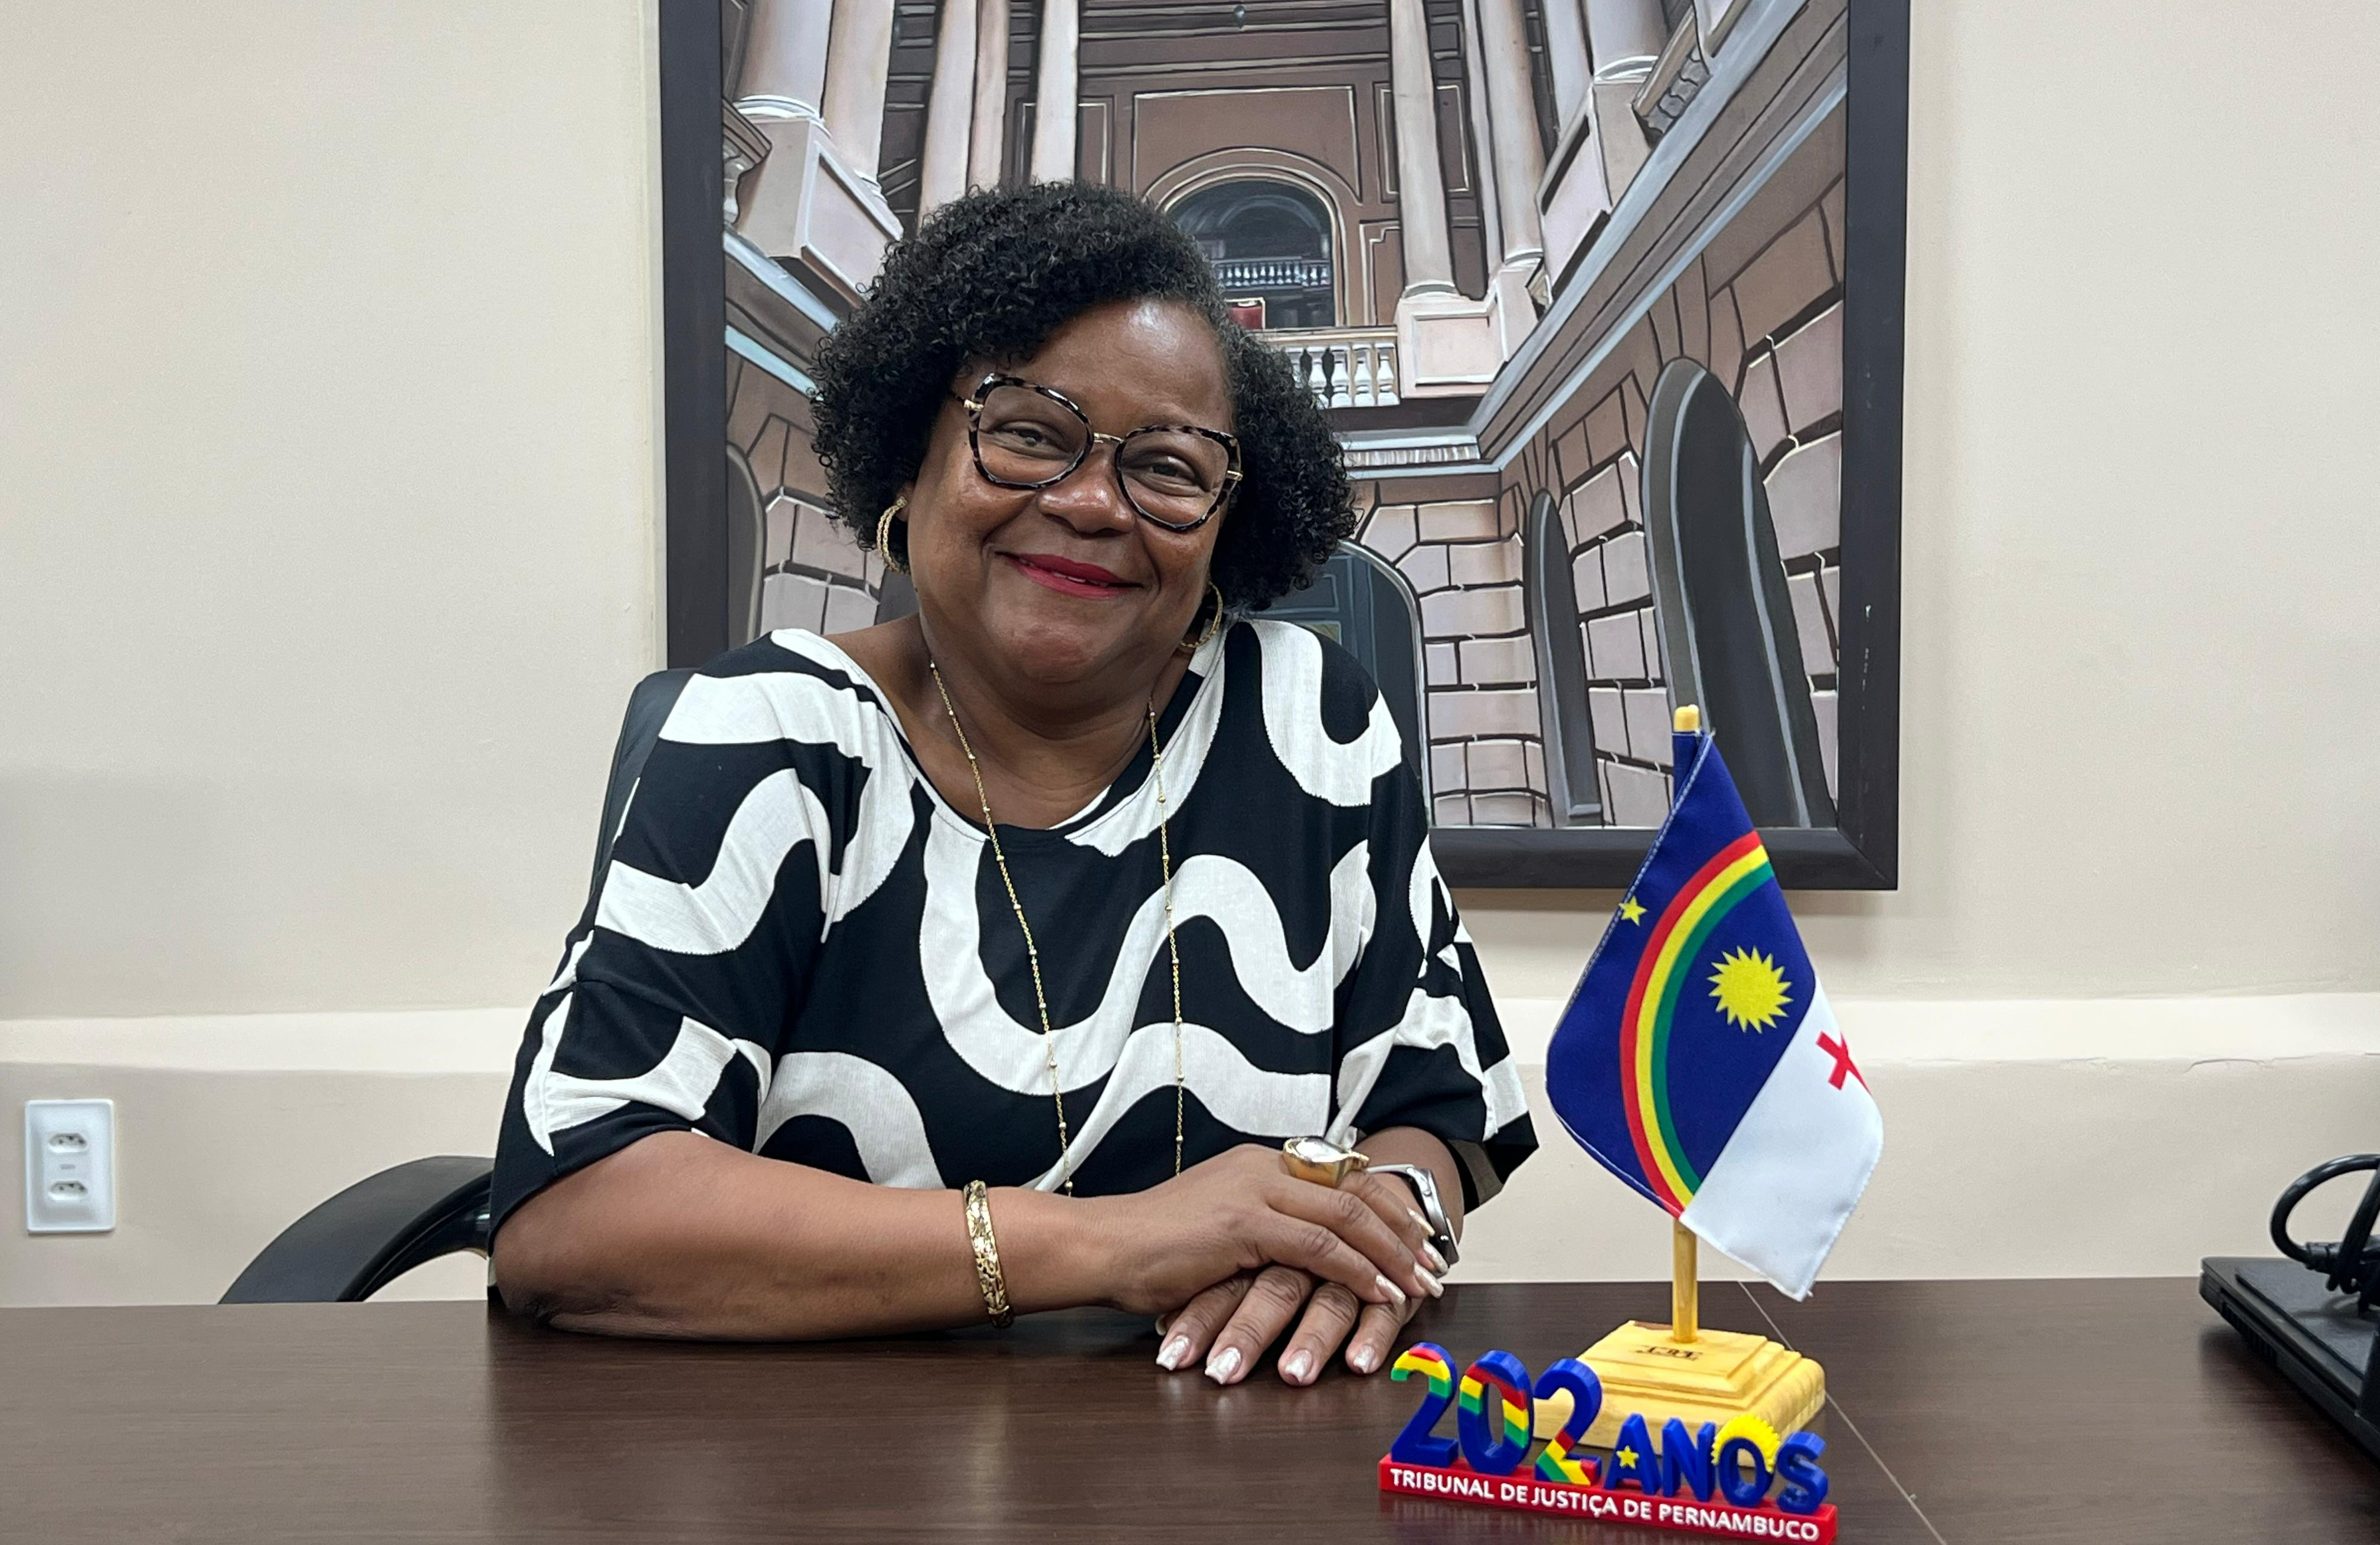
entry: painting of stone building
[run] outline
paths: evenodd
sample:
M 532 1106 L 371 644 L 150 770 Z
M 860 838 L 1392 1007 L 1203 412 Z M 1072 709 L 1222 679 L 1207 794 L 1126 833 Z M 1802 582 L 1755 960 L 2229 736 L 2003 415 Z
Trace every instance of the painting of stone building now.
M 807 360 L 865 289 L 887 245 L 967 188 L 1069 177 L 1123 186 L 1172 212 L 1212 262 L 1241 321 L 1290 358 L 1339 431 L 1356 485 L 1360 527 L 1314 587 L 1274 610 L 1339 639 L 1371 668 L 1407 734 L 1439 826 L 1542 830 L 1657 825 L 1669 803 L 1671 709 L 1694 702 L 1715 725 L 1755 819 L 1772 828 L 1836 824 L 1842 616 L 1847 0 L 722 0 L 732 637 L 785 626 L 847 629 L 914 603 L 826 515 L 825 481 L 808 446 Z

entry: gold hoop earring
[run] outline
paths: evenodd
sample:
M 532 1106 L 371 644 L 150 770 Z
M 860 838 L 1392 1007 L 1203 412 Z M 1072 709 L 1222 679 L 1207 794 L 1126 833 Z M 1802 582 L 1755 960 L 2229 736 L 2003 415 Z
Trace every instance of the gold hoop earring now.
M 1223 620 L 1225 606 L 1224 599 L 1219 586 L 1210 579 L 1206 586 L 1213 598 L 1213 609 L 1204 627 L 1195 639 L 1186 638 L 1176 644 L 1177 652 L 1186 655 L 1194 655 L 1215 637 Z
M 896 573 L 907 574 L 909 566 L 905 558 L 895 555 L 890 545 L 891 529 L 895 517 L 905 508 L 905 494 L 897 498 L 881 513 L 876 533 L 875 547 L 888 568 Z

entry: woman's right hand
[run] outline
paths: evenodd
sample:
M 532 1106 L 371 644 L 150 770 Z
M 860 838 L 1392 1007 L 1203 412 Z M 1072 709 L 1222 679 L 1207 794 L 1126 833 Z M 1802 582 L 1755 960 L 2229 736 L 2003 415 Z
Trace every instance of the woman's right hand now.
M 1402 1305 L 1409 1296 L 1437 1293 L 1438 1285 L 1420 1255 L 1430 1233 L 1409 1191 L 1393 1180 L 1356 1172 L 1336 1189 L 1288 1174 L 1279 1148 L 1250 1144 L 1227 1150 L 1143 1193 L 1087 1200 L 1083 1216 L 1108 1263 L 1106 1298 L 1120 1308 L 1150 1315 L 1177 1310 L 1205 1289 L 1235 1276 L 1278 1263 L 1340 1283 L 1365 1303 Z

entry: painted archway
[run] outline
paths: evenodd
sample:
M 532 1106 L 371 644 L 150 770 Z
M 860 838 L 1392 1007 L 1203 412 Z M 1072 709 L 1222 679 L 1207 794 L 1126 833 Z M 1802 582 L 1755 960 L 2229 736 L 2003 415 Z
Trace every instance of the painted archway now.
M 1227 297 L 1261 300 L 1268 328 L 1330 327 L 1339 324 L 1336 272 L 1343 255 L 1337 251 L 1330 209 L 1308 189 L 1295 183 L 1252 177 L 1212 183 L 1180 198 L 1168 211 L 1212 264 Z
M 1586 682 L 1587 667 L 1567 537 L 1552 493 L 1539 491 L 1528 511 L 1524 554 L 1530 609 L 1529 621 L 1536 646 L 1548 800 L 1556 826 L 1597 826 L 1605 824 Z
M 1642 489 L 1661 640 L 1672 705 L 1694 703 L 1715 733 L 1746 809 L 1763 826 L 1831 826 L 1835 821 L 1794 615 L 1756 457 L 1737 404 L 1715 376 L 1691 360 L 1678 359 L 1662 371 L 1649 404 Z
M 1212 186 L 1237 181 L 1267 181 L 1293 186 L 1314 198 L 1330 215 L 1333 252 L 1337 255 L 1333 283 L 1336 314 L 1344 325 L 1363 325 L 1368 318 L 1368 290 L 1364 287 L 1359 255 L 1365 250 L 1355 213 L 1362 201 L 1353 187 L 1327 166 L 1290 152 L 1262 147 L 1241 147 L 1206 152 L 1184 161 L 1149 180 L 1143 196 L 1170 213 L 1188 197 Z

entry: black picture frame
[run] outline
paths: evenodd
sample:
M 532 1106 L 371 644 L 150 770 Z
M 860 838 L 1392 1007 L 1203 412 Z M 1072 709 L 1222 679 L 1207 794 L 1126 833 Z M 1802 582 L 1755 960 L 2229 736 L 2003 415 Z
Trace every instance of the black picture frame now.
M 727 471 L 722 454 L 726 430 L 725 286 L 721 253 L 721 169 L 722 26 L 717 0 L 665 0 L 657 7 L 661 220 L 664 540 L 663 590 L 665 657 L 671 666 L 698 666 L 731 647 L 722 597 L 728 585 Z
M 1840 653 L 1838 717 L 1838 782 L 1833 825 L 1762 829 L 1781 882 L 1788 888 L 1889 890 L 1899 885 L 1901 472 L 1910 0 L 1847 0 Z M 658 8 L 664 475 L 665 652 L 671 665 L 700 665 L 731 645 L 722 597 L 728 585 L 725 301 L 720 234 L 722 38 L 718 0 L 665 0 Z M 1620 888 L 1631 882 L 1652 843 L 1650 827 L 1525 829 L 1446 825 L 1433 831 L 1433 852 L 1449 883 L 1464 888 Z

